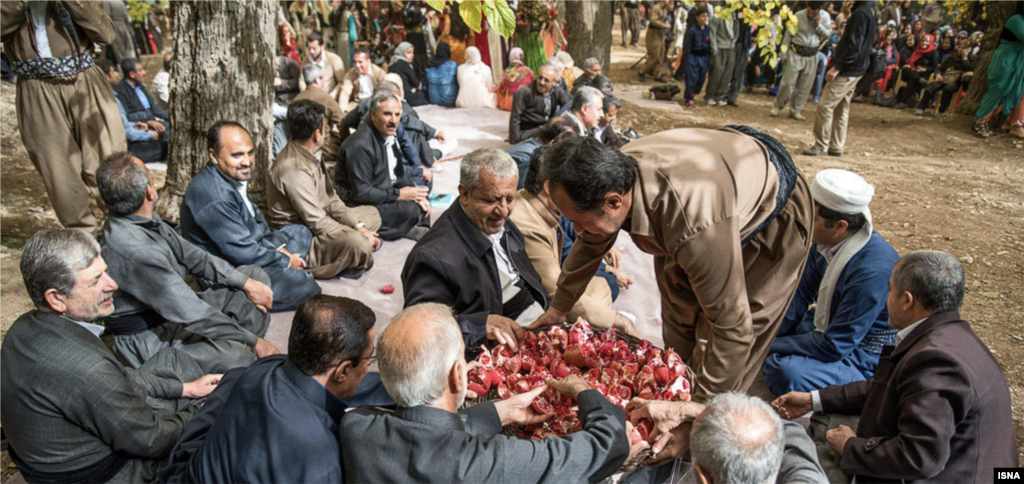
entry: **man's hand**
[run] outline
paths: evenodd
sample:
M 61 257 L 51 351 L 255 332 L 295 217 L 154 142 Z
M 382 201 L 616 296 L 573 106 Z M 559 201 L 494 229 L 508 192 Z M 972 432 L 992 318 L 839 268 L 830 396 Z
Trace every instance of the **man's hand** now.
M 154 120 L 149 120 L 151 121 L 146 121 L 147 126 L 151 129 L 157 132 L 162 132 L 166 129 L 164 125 L 158 121 Z
M 656 442 L 652 447 L 652 455 L 651 459 L 645 462 L 645 465 L 652 466 L 659 466 L 680 458 L 688 458 L 690 453 L 689 438 L 693 423 L 691 422 L 685 422 L 671 431 L 671 437 L 664 440 L 668 441 L 663 446 L 659 446 L 657 435 Z
M 576 400 L 579 393 L 591 389 L 588 383 L 582 378 L 576 375 L 570 374 L 561 380 L 551 379 L 546 380 L 547 385 L 559 392 Z
M 940 74 L 936 74 L 935 78 L 935 82 L 942 82 L 943 80 L 943 76 Z
M 608 267 L 619 269 L 621 261 L 621 257 L 618 251 L 614 248 L 605 254 L 605 261 Z
M 528 392 L 519 394 L 505 400 L 498 401 L 494 403 L 495 409 L 497 410 L 502 426 L 513 424 L 520 425 L 531 425 L 538 424 L 545 421 L 555 415 L 552 413 L 540 414 L 533 410 L 531 405 L 538 395 L 542 393 L 547 389 L 547 385 L 542 385 Z
M 424 214 L 425 217 L 430 215 L 431 207 L 430 202 L 427 198 L 416 202 L 419 207 Z
M 201 398 L 205 397 L 215 389 L 223 375 L 221 374 L 207 374 L 194 381 L 183 383 L 182 388 L 182 398 Z
M 673 438 L 673 431 L 685 423 L 693 421 L 705 408 L 703 404 L 692 402 L 678 402 L 656 401 L 634 398 L 627 405 L 626 409 L 634 423 L 638 422 L 644 418 L 650 418 L 655 425 L 651 435 L 654 444 L 651 452 L 657 454 L 668 445 Z
M 826 441 L 829 448 L 838 456 L 842 457 L 846 443 L 850 439 L 856 437 L 855 432 L 849 427 L 845 425 L 841 425 L 836 429 L 831 429 L 826 432 Z
M 825 78 L 826 83 L 827 82 L 831 82 L 838 76 L 839 72 L 834 66 L 827 71 Z
M 631 320 L 620 313 L 616 313 L 612 326 L 617 332 L 637 336 L 638 332 L 635 326 Z
M 306 265 L 305 261 L 299 254 L 293 253 L 288 253 L 289 261 L 289 268 L 294 269 L 300 270 L 305 269 Z
M 422 171 L 423 173 L 421 177 L 426 183 L 430 183 L 432 179 L 432 173 L 430 169 L 426 167 L 422 167 Z
M 404 187 L 399 190 L 399 194 L 398 201 L 417 201 L 424 200 L 428 194 L 428 189 L 425 187 L 419 187 L 412 186 L 408 187 Z
M 149 129 L 146 123 L 142 122 L 135 122 L 133 127 L 138 130 L 147 131 Z
M 532 324 L 526 329 L 533 330 L 537 330 L 549 326 L 565 322 L 566 318 L 566 313 L 558 310 L 551 306 Z
M 273 292 L 268 286 L 259 281 L 249 278 L 245 283 L 242 289 L 248 299 L 256 306 L 258 310 L 265 313 L 273 308 Z
M 361 227 L 357 229 L 367 238 L 370 243 L 372 251 L 377 251 L 381 245 L 381 241 L 377 233 L 369 230 L 364 227 Z
M 281 78 L 275 76 L 274 81 L 273 83 L 274 87 L 279 87 L 283 82 Z
M 608 266 L 610 267 L 606 267 L 607 272 L 612 273 L 616 278 L 616 282 L 619 287 L 623 289 L 629 289 L 634 282 L 635 281 L 624 272 L 620 269 Z
M 436 139 L 442 143 L 446 143 L 446 137 L 443 131 L 437 131 L 435 137 Z
M 280 354 L 280 350 L 272 343 L 262 338 L 258 338 L 256 346 L 254 347 L 254 351 L 258 359 L 277 354 Z
M 495 340 L 509 347 L 513 352 L 517 352 L 519 343 L 523 336 L 523 329 L 514 321 L 509 318 L 500 315 L 492 314 L 487 317 L 486 326 L 486 337 L 491 340 Z
M 783 418 L 790 420 L 797 418 L 809 412 L 813 409 L 813 401 L 810 393 L 806 392 L 790 392 L 779 397 L 771 403 L 772 408 Z

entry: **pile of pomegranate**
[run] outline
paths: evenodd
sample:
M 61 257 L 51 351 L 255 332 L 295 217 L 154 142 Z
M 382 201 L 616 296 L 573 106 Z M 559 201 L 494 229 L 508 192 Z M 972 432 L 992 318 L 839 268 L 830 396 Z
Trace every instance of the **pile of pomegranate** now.
M 645 339 L 633 347 L 625 341 L 618 340 L 614 328 L 597 334 L 587 321 L 580 319 L 566 330 L 563 326 L 555 326 L 538 334 L 526 331 L 518 354 L 500 344 L 478 356 L 479 366 L 470 371 L 468 389 L 480 396 L 490 393 L 503 400 L 544 385 L 548 378 L 560 379 L 572 374 L 582 377 L 592 388 L 600 392 L 612 403 L 624 409 L 633 396 L 650 400 L 689 401 L 691 387 L 687 369 L 680 356 L 670 349 L 664 352 Z M 573 399 L 550 388 L 535 399 L 532 406 L 536 412 L 544 414 L 553 413 L 554 417 L 539 425 L 514 429 L 518 437 L 540 439 L 549 435 L 562 436 L 580 429 L 577 404 Z M 642 422 L 632 431 L 631 440 L 646 439 L 654 424 L 648 420 Z

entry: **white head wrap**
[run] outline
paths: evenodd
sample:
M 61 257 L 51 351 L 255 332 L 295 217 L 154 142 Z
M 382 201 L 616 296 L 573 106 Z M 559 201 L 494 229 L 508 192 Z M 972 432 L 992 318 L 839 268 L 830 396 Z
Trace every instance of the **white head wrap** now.
M 860 176 L 852 172 L 839 169 L 826 169 L 817 173 L 810 187 L 812 198 L 821 205 L 834 211 L 845 214 L 862 213 L 866 220 L 865 226 L 847 238 L 845 242 L 829 263 L 819 287 L 817 305 L 815 312 L 815 329 L 822 332 L 828 327 L 831 302 L 836 284 L 846 265 L 854 255 L 864 247 L 870 238 L 873 231 L 873 225 L 869 206 L 874 194 L 874 188 Z

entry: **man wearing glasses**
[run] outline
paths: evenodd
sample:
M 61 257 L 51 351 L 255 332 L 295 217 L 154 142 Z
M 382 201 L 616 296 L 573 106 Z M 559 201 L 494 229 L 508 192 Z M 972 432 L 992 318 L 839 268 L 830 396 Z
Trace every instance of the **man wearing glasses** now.
M 273 355 L 259 360 L 246 369 L 233 370 L 225 375 L 200 412 L 186 428 L 171 454 L 168 467 L 160 471 L 161 481 L 169 482 L 343 482 L 337 429 L 346 409 L 351 406 L 390 406 L 395 404 L 385 391 L 378 373 L 367 371 L 374 363 L 375 315 L 366 305 L 352 299 L 318 294 L 305 302 L 296 311 L 288 343 L 288 355 Z
M 553 64 L 545 64 L 539 68 L 534 82 L 516 91 L 510 115 L 509 128 L 509 142 L 513 144 L 537 136 L 550 119 L 565 105 L 569 102 L 569 96 L 561 87 L 557 86 L 559 70 Z

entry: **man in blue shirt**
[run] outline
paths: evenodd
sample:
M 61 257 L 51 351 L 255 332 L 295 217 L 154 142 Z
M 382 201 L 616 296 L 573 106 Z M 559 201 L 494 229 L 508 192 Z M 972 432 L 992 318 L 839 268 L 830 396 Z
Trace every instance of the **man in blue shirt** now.
M 248 368 L 233 370 L 224 375 L 215 391 L 207 399 L 202 409 L 186 427 L 168 462 L 168 467 L 160 471 L 161 481 L 168 482 L 341 483 L 343 478 L 338 437 L 340 422 L 348 406 L 392 406 L 394 402 L 384 389 L 378 373 L 367 373 L 374 360 L 375 318 L 373 311 L 357 300 L 320 294 L 305 302 L 295 314 L 288 342 L 289 354 L 263 358 Z
M 126 133 L 128 144 L 128 150 L 137 158 L 146 163 L 166 160 L 168 156 L 168 143 L 166 131 L 161 132 L 151 129 L 148 124 L 142 121 L 129 121 L 124 105 L 118 97 L 116 89 L 120 81 L 120 74 L 110 61 L 104 58 L 96 59 L 96 64 L 103 73 L 107 81 L 114 90 L 114 95 Z
M 780 395 L 793 391 L 807 391 L 873 378 L 883 345 L 894 345 L 896 331 L 889 326 L 886 305 L 889 277 L 898 259 L 898 254 L 880 235 L 872 231 L 872 222 L 868 206 L 874 193 L 874 188 L 858 175 L 845 170 L 829 169 L 818 172 L 810 189 L 816 208 L 812 237 L 816 250 L 811 250 L 799 287 L 763 366 L 764 380 L 772 394 Z
M 134 58 L 126 58 L 121 61 L 121 68 L 124 78 L 114 89 L 115 93 L 125 108 L 129 120 L 145 122 L 150 128 L 163 134 L 168 128 L 169 115 L 150 94 L 143 84 L 146 72 L 140 61 Z

